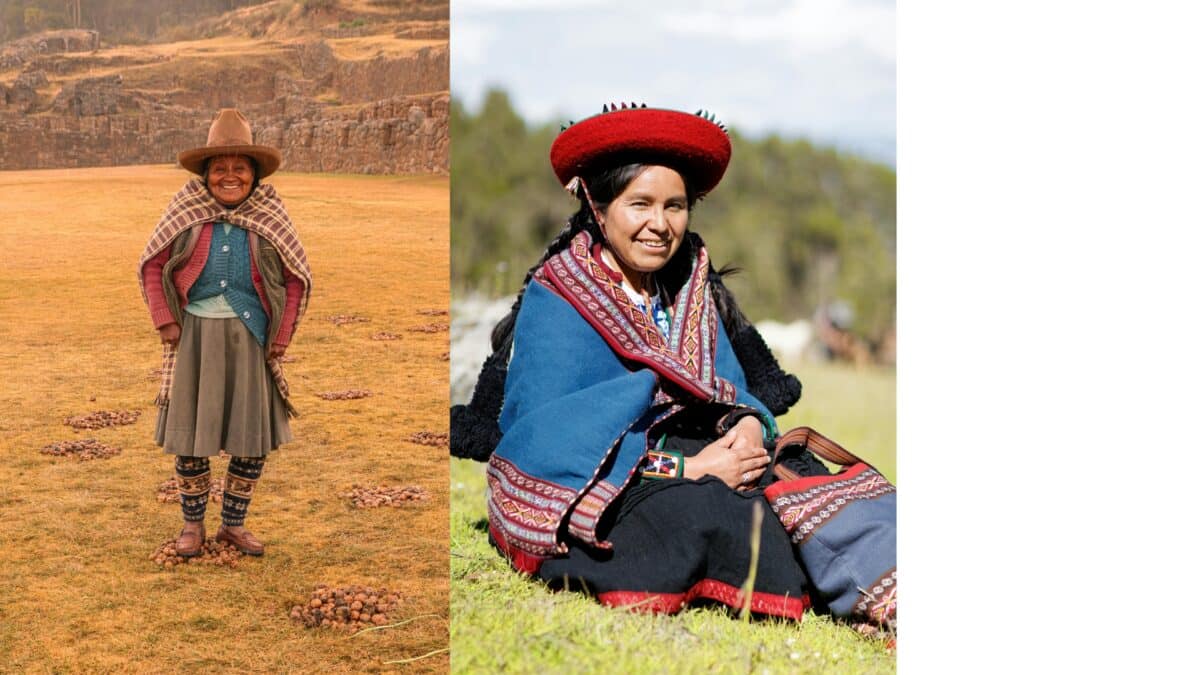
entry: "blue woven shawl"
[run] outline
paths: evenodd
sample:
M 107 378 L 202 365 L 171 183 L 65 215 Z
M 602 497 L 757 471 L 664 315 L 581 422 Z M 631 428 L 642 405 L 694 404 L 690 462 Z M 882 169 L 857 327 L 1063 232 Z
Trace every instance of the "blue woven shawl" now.
M 630 303 L 614 273 L 604 266 L 585 231 L 565 250 L 546 263 L 526 289 L 516 324 L 500 422 L 503 438 L 490 459 L 488 471 L 488 502 L 491 531 L 503 549 L 527 562 L 517 567 L 533 572 L 541 558 L 566 551 L 565 532 L 595 547 L 610 548 L 595 532 L 599 518 L 630 481 L 646 455 L 649 431 L 657 424 L 691 404 L 715 402 L 729 406 L 750 406 L 769 416 L 765 406 L 745 392 L 745 379 L 709 294 L 707 254 L 701 245 L 694 256 L 692 273 L 675 298 L 671 335 L 665 340 L 651 321 Z

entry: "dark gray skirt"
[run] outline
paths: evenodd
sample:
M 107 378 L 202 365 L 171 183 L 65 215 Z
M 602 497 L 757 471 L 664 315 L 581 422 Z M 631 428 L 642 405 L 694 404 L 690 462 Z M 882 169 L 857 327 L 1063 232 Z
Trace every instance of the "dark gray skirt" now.
M 239 319 L 208 319 L 185 313 L 168 407 L 159 411 L 155 440 L 167 454 L 202 457 L 216 456 L 222 449 L 230 456 L 260 458 L 292 439 L 285 406 L 267 366 L 263 349 Z

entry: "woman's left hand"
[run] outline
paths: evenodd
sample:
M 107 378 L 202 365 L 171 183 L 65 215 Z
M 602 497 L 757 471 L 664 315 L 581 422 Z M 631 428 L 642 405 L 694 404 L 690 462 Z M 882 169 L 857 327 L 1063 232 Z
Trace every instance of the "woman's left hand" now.
M 749 447 L 763 447 L 763 436 L 761 423 L 754 415 L 747 415 L 739 419 L 732 429 L 736 436 L 743 439 Z
M 286 345 L 272 344 L 270 347 L 268 354 L 268 360 L 274 360 L 283 356 L 287 348 Z
M 758 448 L 764 448 L 761 422 L 755 416 L 747 415 L 739 420 L 731 430 L 737 439 L 741 439 L 743 447 Z M 761 476 L 761 472 L 753 472 L 756 474 L 748 484 L 744 482 L 735 489 L 742 490 L 753 488 Z

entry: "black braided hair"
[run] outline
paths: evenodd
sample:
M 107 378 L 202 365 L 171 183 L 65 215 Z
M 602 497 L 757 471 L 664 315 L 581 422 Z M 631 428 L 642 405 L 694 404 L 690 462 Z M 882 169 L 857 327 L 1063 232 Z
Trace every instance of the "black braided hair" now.
M 450 452 L 454 456 L 486 462 L 502 436 L 497 421 L 499 417 L 516 319 L 522 303 L 524 293 L 534 274 L 546 261 L 566 248 L 580 231 L 587 230 L 596 241 L 603 238 L 581 187 L 575 193 L 581 205 L 551 242 L 537 262 L 527 271 L 519 292 L 508 314 L 497 323 L 491 334 L 492 353 L 484 362 L 471 399 L 467 405 L 458 405 L 451 408 Z M 641 171 L 624 167 L 599 174 L 589 186 L 599 210 L 603 210 L 611 201 Z
M 454 456 L 486 461 L 501 439 L 498 422 L 516 318 L 521 306 L 524 292 L 533 276 L 551 257 L 561 252 L 580 231 L 587 230 L 594 240 L 602 240 L 602 235 L 582 188 L 576 188 L 576 195 L 580 205 L 537 262 L 528 270 L 519 293 L 509 313 L 497 323 L 491 334 L 492 354 L 485 360 L 470 403 L 451 407 L 450 453 Z M 782 414 L 800 398 L 801 388 L 798 378 L 782 371 L 766 344 L 746 317 L 721 279 L 739 271 L 729 266 L 716 271 L 710 263 L 708 274 L 715 303 L 736 355 L 746 375 L 749 389 L 775 415 Z M 600 171 L 586 181 L 597 210 L 602 211 L 649 165 L 625 164 Z M 700 243 L 700 237 L 687 231 L 678 251 L 655 276 L 666 296 L 673 298 L 690 273 L 691 260 Z M 699 198 L 683 173 L 689 213 Z

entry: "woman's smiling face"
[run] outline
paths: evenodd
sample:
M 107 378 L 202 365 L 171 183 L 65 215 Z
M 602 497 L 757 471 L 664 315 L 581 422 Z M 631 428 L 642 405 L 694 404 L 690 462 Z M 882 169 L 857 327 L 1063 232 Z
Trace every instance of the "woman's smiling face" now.
M 688 226 L 689 212 L 686 187 L 682 176 L 675 170 L 653 164 L 632 180 L 620 194 L 609 204 L 604 213 L 603 230 L 609 246 L 624 274 L 636 287 L 640 285 L 640 276 L 660 270 L 678 250 Z
M 254 180 L 254 169 L 250 159 L 241 155 L 214 156 L 209 162 L 206 177 L 208 189 L 218 202 L 225 206 L 235 206 L 245 200 L 249 194 Z

